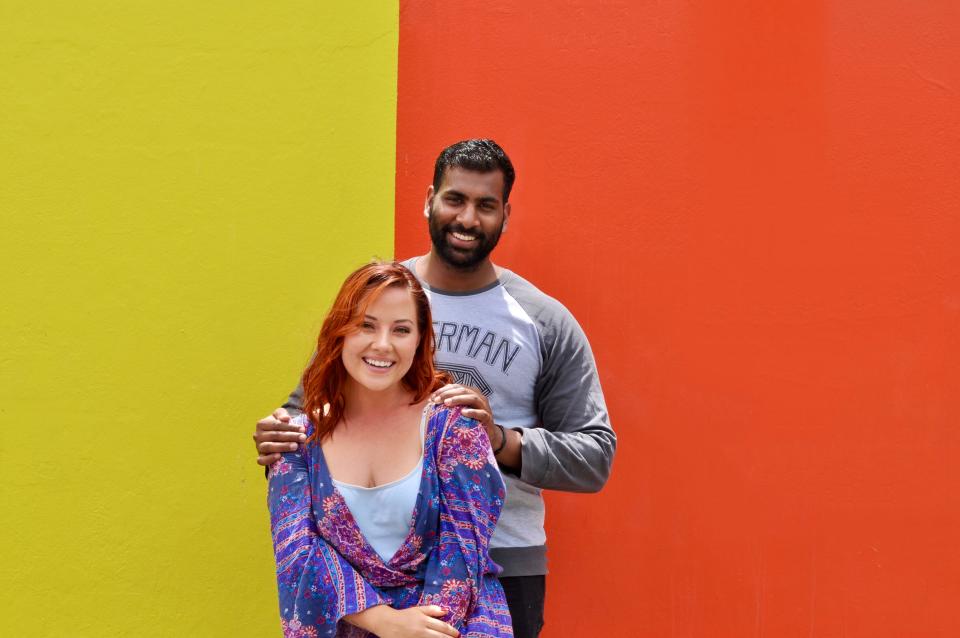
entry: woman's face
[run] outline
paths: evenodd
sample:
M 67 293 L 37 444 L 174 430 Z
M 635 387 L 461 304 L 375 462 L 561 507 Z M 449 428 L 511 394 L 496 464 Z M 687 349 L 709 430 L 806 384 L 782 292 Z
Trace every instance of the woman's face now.
M 348 374 L 355 382 L 372 391 L 381 391 L 390 389 L 401 381 L 411 367 L 419 342 L 420 336 L 417 324 L 416 307 L 411 294 L 405 287 L 391 286 L 382 292 L 368 307 L 358 329 L 344 337 L 342 360 Z

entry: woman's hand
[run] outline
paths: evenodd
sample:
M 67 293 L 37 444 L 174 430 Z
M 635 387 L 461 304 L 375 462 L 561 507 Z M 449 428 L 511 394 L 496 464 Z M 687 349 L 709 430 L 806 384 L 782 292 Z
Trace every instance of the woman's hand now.
M 433 605 L 414 607 L 396 611 L 385 626 L 376 634 L 382 638 L 439 638 L 448 636 L 455 638 L 461 635 L 454 627 L 440 619 L 445 613 L 441 607 Z
M 396 610 L 385 605 L 379 605 L 345 617 L 345 621 L 373 633 L 381 638 L 441 638 L 448 637 L 457 638 L 460 634 L 453 626 L 439 619 L 446 613 L 440 606 L 432 605 Z

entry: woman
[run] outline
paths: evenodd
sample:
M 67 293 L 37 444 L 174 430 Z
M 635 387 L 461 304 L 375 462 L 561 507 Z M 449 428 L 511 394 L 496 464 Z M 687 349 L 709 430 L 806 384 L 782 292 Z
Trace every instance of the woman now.
M 500 570 L 488 557 L 488 543 L 503 504 L 504 486 L 483 427 L 457 410 L 428 402 L 430 393 L 443 385 L 445 377 L 433 367 L 434 340 L 428 300 L 414 275 L 397 263 L 375 263 L 360 268 L 346 279 L 319 334 L 316 355 L 303 375 L 304 414 L 297 418 L 307 428 L 308 442 L 271 467 L 268 498 L 276 558 L 282 625 L 286 637 L 326 637 L 435 638 L 445 636 L 512 637 L 509 613 L 496 575 Z

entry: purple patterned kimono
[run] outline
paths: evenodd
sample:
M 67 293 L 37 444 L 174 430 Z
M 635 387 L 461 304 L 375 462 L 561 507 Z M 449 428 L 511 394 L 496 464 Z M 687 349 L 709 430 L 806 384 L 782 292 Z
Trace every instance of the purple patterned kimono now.
M 343 616 L 385 603 L 397 609 L 436 603 L 449 612 L 442 618 L 458 629 L 463 637 L 512 637 L 511 620 L 497 575 L 501 569 L 489 559 L 488 544 L 502 507 L 505 489 L 482 424 L 461 415 L 460 410 L 430 405 L 425 435 L 423 473 L 408 535 L 396 554 L 385 563 L 363 536 L 340 493 L 335 489 L 319 444 L 311 443 L 287 454 L 270 468 L 268 501 L 276 560 L 282 629 L 286 638 L 359 638 L 373 635 L 345 622 L 339 622 Z M 306 426 L 308 437 L 314 426 L 302 415 L 295 420 Z

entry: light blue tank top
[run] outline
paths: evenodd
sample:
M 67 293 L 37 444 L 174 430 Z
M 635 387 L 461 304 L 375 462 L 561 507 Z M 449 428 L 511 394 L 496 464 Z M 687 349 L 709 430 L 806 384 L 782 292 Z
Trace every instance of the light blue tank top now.
M 387 563 L 400 547 L 409 533 L 413 512 L 420 486 L 423 466 L 423 439 L 425 431 L 426 411 L 424 411 L 420 425 L 421 457 L 415 467 L 405 476 L 393 482 L 370 488 L 349 484 L 333 479 L 333 483 L 342 496 L 365 538 L 383 560 Z

